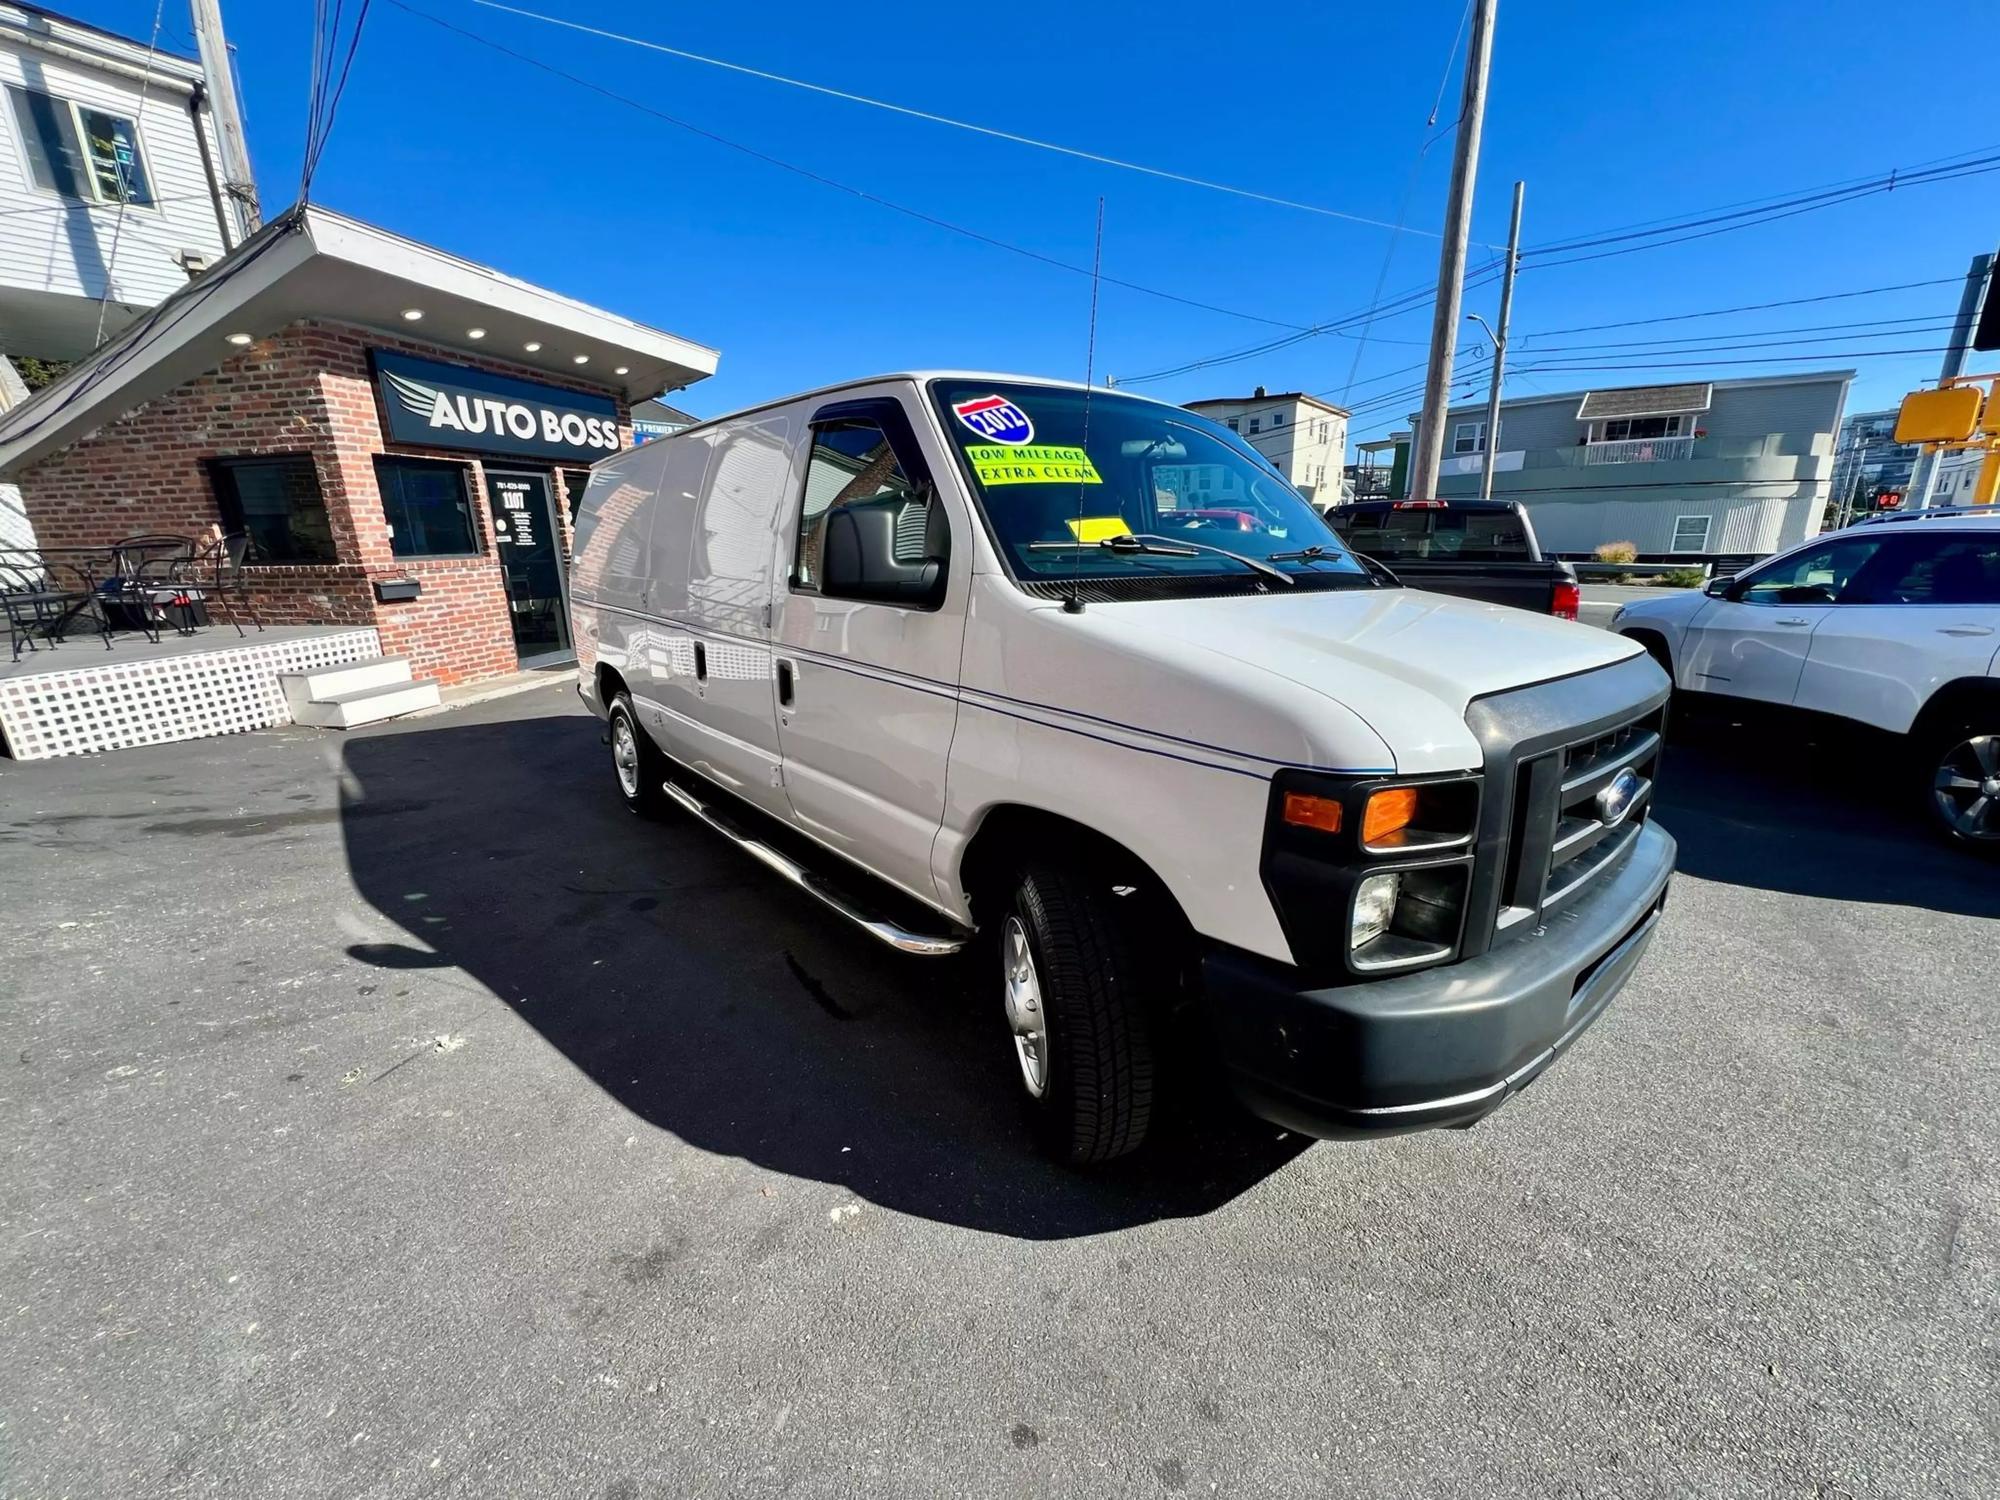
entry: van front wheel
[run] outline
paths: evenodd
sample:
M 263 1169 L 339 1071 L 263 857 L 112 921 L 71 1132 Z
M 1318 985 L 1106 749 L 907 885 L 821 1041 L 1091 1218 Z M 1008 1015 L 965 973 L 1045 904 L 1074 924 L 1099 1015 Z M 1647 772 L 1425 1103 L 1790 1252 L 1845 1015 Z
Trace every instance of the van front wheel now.
M 614 774 L 621 798 L 632 813 L 655 819 L 664 815 L 669 805 L 663 786 L 666 774 L 664 759 L 639 724 L 630 696 L 621 690 L 614 698 L 608 716 L 607 737 L 611 752 Z
M 1153 1108 L 1156 1053 L 1147 1014 L 1142 948 L 1124 899 L 1087 874 L 1033 864 L 1023 872 L 1001 927 L 998 945 L 1005 1013 L 1031 1128 L 1042 1151 L 1056 1159 L 1079 1165 L 1108 1161 L 1137 1149 L 1144 1140 Z

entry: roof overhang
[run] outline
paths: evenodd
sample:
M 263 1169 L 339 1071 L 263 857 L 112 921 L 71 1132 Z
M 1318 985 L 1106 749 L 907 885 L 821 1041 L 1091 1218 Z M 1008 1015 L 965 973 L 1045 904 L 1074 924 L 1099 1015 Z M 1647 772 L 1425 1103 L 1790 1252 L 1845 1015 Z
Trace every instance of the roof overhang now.
M 0 416 L 0 475 L 12 474 L 138 405 L 220 365 L 235 351 L 230 335 L 264 338 L 302 320 L 323 320 L 391 333 L 450 352 L 495 359 L 639 400 L 681 388 L 715 373 L 718 352 L 321 208 L 311 206 L 287 212 L 31 400 Z

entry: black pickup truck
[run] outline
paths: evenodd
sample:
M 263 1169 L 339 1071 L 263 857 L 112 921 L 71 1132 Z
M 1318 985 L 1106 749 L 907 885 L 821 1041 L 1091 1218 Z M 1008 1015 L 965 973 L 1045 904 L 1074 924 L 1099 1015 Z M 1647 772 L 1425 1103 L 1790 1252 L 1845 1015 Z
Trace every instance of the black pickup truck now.
M 1386 566 L 1409 587 L 1522 608 L 1573 620 L 1579 618 L 1580 594 L 1574 570 L 1566 563 L 1543 559 L 1525 509 L 1519 503 L 1498 500 L 1369 500 L 1328 508 L 1324 517 L 1351 549 Z

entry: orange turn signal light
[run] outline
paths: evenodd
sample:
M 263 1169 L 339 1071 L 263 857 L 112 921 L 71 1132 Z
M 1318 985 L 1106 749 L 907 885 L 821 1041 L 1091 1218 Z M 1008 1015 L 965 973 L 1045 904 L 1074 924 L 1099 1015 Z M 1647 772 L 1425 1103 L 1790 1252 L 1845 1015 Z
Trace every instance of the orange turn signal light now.
M 1365 808 L 1360 841 L 1365 845 L 1376 844 L 1407 827 L 1416 819 L 1419 792 L 1414 788 L 1395 788 L 1379 791 L 1370 796 Z
M 1338 832 L 1342 826 L 1342 805 L 1338 800 L 1321 796 L 1297 792 L 1286 792 L 1284 799 L 1282 815 L 1285 823 L 1329 833 Z

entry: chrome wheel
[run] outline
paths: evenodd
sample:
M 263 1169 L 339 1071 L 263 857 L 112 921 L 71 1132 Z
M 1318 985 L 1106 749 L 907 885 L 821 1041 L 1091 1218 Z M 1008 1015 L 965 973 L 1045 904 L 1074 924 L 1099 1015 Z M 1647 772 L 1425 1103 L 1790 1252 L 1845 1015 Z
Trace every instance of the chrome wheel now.
M 1040 985 L 1024 925 L 1018 917 L 1009 916 L 1003 933 L 1002 944 L 1007 1019 L 1014 1036 L 1023 1082 L 1032 1097 L 1041 1099 L 1049 1083 L 1050 1045 Z
M 1949 828 L 1965 839 L 1981 841 L 2000 841 L 2000 735 L 1981 735 L 1959 742 L 1942 756 L 1933 780 L 1933 796 L 1937 812 Z
M 641 757 L 635 731 L 629 717 L 621 712 L 613 716 L 610 729 L 610 738 L 614 764 L 621 789 L 628 799 L 638 799 L 641 789 Z

